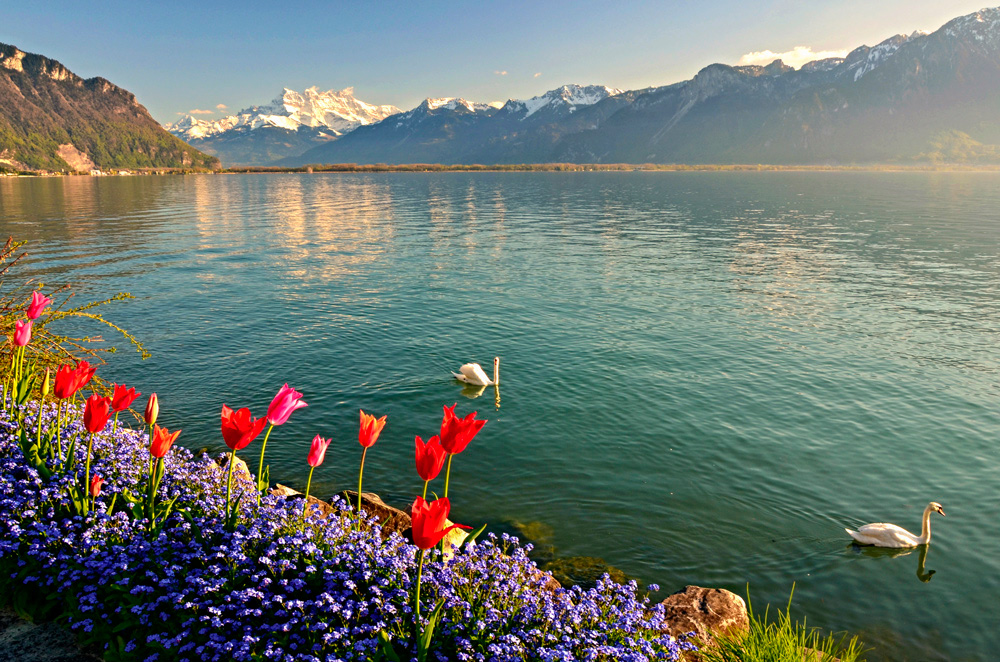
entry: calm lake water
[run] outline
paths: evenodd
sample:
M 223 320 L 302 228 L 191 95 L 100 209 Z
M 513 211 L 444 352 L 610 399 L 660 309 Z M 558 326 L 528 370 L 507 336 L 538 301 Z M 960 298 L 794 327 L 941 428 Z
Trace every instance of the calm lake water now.
M 750 593 L 756 607 L 785 605 L 794 582 L 793 613 L 810 624 L 859 634 L 875 650 L 870 660 L 994 660 L 1000 643 L 996 603 L 1000 594 L 1000 349 L 1000 174 L 852 173 L 451 173 L 0 179 L 0 230 L 30 242 L 31 259 L 16 275 L 75 285 L 80 303 L 125 290 L 138 299 L 106 307 L 106 315 L 141 338 L 153 355 L 145 362 L 124 347 L 100 373 L 160 395 L 162 421 L 190 447 L 224 448 L 218 429 L 222 402 L 261 414 L 284 381 L 303 391 L 309 406 L 272 434 L 267 450 L 273 478 L 304 488 L 307 449 L 314 434 L 335 437 L 325 463 L 314 475 L 313 492 L 328 493 L 357 484 L 357 409 L 388 415 L 387 428 L 368 456 L 364 486 L 403 506 L 422 488 L 413 468 L 413 438 L 436 433 L 443 404 L 490 419 L 482 433 L 452 465 L 454 520 L 511 529 L 523 522 L 559 555 L 597 556 L 668 593 L 692 583 Z M 843 527 L 886 520 L 919 532 L 920 512 L 933 499 L 949 514 L 933 520 L 934 539 L 926 556 L 852 548 Z M 500 401 L 491 387 L 477 398 L 449 377 L 466 360 L 487 364 L 501 356 Z M 242 455 L 256 466 L 255 445 Z

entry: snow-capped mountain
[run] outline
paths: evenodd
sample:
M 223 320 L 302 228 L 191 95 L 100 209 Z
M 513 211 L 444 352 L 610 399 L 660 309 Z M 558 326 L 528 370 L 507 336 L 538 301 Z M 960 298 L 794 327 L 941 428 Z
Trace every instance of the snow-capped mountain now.
M 945 24 L 940 30 L 949 37 L 971 39 L 971 43 L 976 44 L 983 48 L 990 48 L 994 50 L 1000 48 L 1000 7 L 996 8 L 987 8 L 971 14 L 954 19 Z
M 878 67 L 898 51 L 901 46 L 916 38 L 926 36 L 924 32 L 916 31 L 909 35 L 900 34 L 889 38 L 870 48 L 863 46 L 850 53 L 844 61 L 846 65 L 842 73 L 852 75 L 855 82 Z
M 396 128 L 401 128 L 425 121 L 430 118 L 439 117 L 447 115 L 475 115 L 480 114 L 489 115 L 495 112 L 502 104 L 495 102 L 491 103 L 471 102 L 463 98 L 451 97 L 443 97 L 441 98 L 427 98 L 414 108 L 394 116 L 392 121 Z
M 354 97 L 352 88 L 322 92 L 313 86 L 301 93 L 287 88 L 268 104 L 250 107 L 235 114 L 216 120 L 204 120 L 188 115 L 165 127 L 168 131 L 207 152 L 219 156 L 225 165 L 259 165 L 303 151 L 318 142 L 334 139 L 359 127 L 380 121 L 401 111 L 392 105 L 375 106 Z M 282 150 L 283 143 L 287 143 L 287 150 Z
M 401 112 L 397 107 L 389 105 L 376 106 L 364 102 L 354 97 L 352 88 L 321 92 L 314 86 L 301 93 L 286 88 L 269 104 L 251 107 L 218 120 L 201 120 L 188 114 L 177 122 L 167 126 L 167 130 L 185 139 L 204 139 L 237 128 L 257 129 L 263 127 L 275 127 L 293 131 L 302 127 L 317 128 L 326 127 L 334 135 L 342 135 L 360 126 L 380 121 L 386 117 Z
M 510 100 L 506 104 L 511 111 L 523 111 L 522 119 L 526 119 L 542 110 L 571 113 L 580 107 L 593 105 L 610 96 L 621 94 L 623 90 L 597 85 L 582 86 L 574 84 L 569 84 L 526 100 Z
M 442 109 L 456 111 L 454 110 L 464 109 L 470 112 L 488 112 L 492 109 L 494 110 L 503 105 L 498 102 L 485 103 L 477 102 L 470 102 L 462 98 L 444 97 L 446 98 L 428 98 L 423 101 L 417 109 L 422 109 L 430 111 Z
M 394 116 L 383 122 L 363 127 L 333 143 L 318 145 L 300 156 L 283 161 L 284 165 L 332 162 L 371 162 L 498 163 L 521 159 L 523 154 L 532 153 L 542 144 L 552 144 L 553 125 L 562 124 L 582 128 L 593 127 L 593 117 L 570 118 L 599 103 L 622 94 L 621 90 L 598 85 L 582 86 L 571 83 L 529 99 L 487 103 L 473 102 L 460 98 L 428 98 L 411 110 Z

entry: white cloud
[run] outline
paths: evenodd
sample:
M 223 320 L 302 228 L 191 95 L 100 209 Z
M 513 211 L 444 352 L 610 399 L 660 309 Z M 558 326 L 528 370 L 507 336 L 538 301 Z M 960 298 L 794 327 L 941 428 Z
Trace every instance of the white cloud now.
M 541 72 L 538 72 L 533 75 L 534 78 L 537 78 L 541 76 L 542 75 Z
M 494 71 L 494 75 L 505 76 L 509 73 L 505 70 L 498 70 Z
M 220 103 L 221 104 L 217 104 L 215 108 L 218 110 L 225 110 L 229 107 L 227 105 Z
M 186 112 L 189 114 L 196 115 L 212 114 L 216 111 L 205 109 L 192 109 Z
M 832 58 L 842 58 L 847 56 L 848 50 L 814 52 L 810 46 L 795 46 L 791 51 L 777 53 L 767 50 L 747 53 L 741 56 L 739 64 L 748 65 L 766 65 L 780 58 L 785 64 L 798 68 L 810 61 Z

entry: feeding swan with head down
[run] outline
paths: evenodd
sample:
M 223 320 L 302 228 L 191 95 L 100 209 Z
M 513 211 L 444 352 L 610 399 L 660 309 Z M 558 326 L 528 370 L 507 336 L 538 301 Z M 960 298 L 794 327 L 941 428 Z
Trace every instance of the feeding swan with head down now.
M 478 363 L 468 363 L 461 366 L 458 373 L 452 373 L 455 378 L 463 382 L 479 386 L 497 385 L 499 381 L 499 358 L 495 357 L 494 362 L 492 379 L 486 374 Z

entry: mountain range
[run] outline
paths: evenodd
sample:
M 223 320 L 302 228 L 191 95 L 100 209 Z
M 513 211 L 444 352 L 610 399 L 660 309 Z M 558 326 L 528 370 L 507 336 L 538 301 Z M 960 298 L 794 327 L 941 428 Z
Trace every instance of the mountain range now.
M 297 166 L 326 163 L 388 163 L 497 164 L 560 162 L 583 163 L 721 163 L 834 164 L 901 162 L 993 163 L 1000 159 L 1000 7 L 956 18 L 932 33 L 895 34 L 873 47 L 859 46 L 845 57 L 814 61 L 795 69 L 777 60 L 766 66 L 708 65 L 688 81 L 628 92 L 601 86 L 567 85 L 531 99 L 488 104 L 456 98 L 427 99 L 415 108 L 380 118 L 373 115 L 333 131 L 314 124 L 307 135 L 300 126 L 274 124 L 271 132 L 258 134 L 258 142 L 278 142 L 275 131 L 284 131 L 281 148 L 255 152 L 245 147 L 243 161 L 233 159 L 239 146 L 251 143 L 262 113 L 243 112 L 232 128 L 214 132 L 211 146 L 190 136 L 191 118 L 172 126 L 170 130 L 228 162 Z M 295 117 L 295 104 L 288 104 L 286 90 L 284 116 Z M 272 114 L 278 100 L 265 109 Z
M 352 88 L 334 91 L 284 89 L 273 101 L 212 122 L 188 116 L 163 129 L 131 93 L 102 78 L 82 79 L 54 60 L 0 43 L 0 170 L 88 171 L 97 168 L 214 168 L 223 165 L 391 164 L 640 163 L 735 164 L 1000 163 L 1000 8 L 989 8 L 953 19 L 934 32 L 895 35 L 872 47 L 860 46 L 845 57 L 814 61 L 795 69 L 777 60 L 765 66 L 708 65 L 688 81 L 627 92 L 599 85 L 566 85 L 529 99 L 484 104 L 459 98 L 428 98 L 408 112 L 355 99 Z
M 335 139 L 361 126 L 380 121 L 402 111 L 391 105 L 375 106 L 354 98 L 352 87 L 337 91 L 320 92 L 316 87 L 310 87 L 302 93 L 286 88 L 270 103 L 245 109 L 236 114 L 212 121 L 200 120 L 189 114 L 164 128 L 203 152 L 217 156 L 227 165 L 264 165 L 280 159 L 299 155 L 312 148 Z
M 58 62 L 40 55 L 24 52 L 11 45 L 0 43 L 0 170 L 40 170 L 89 172 L 94 169 L 127 168 L 213 168 L 219 165 L 218 159 L 203 154 L 164 130 L 132 94 L 103 78 L 82 79 Z

